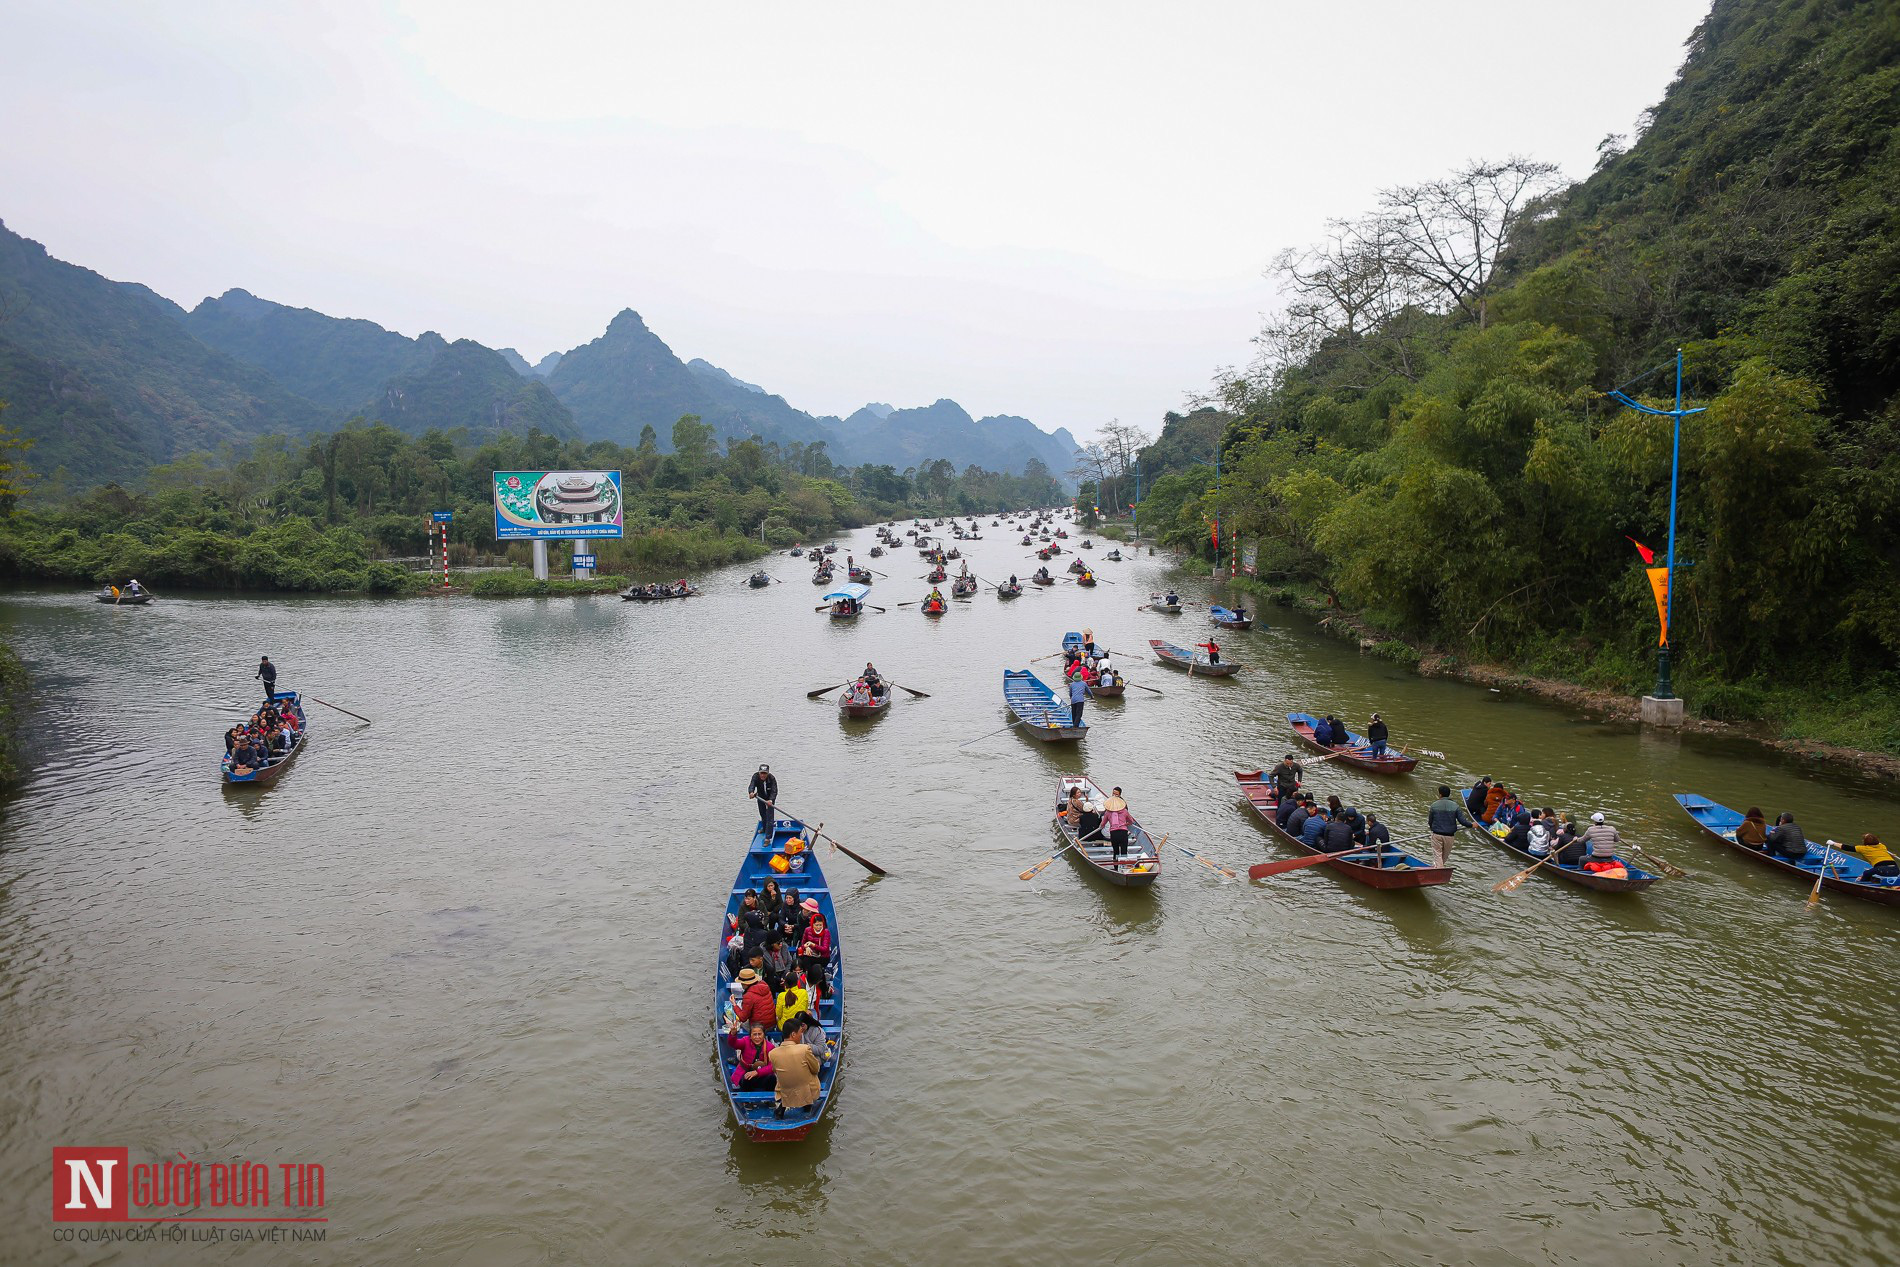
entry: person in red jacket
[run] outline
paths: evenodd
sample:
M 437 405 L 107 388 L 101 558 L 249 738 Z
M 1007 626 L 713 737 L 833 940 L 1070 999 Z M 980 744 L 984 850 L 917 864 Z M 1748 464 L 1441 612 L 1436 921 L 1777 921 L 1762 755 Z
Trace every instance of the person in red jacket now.
M 751 967 L 740 970 L 737 980 L 744 988 L 744 993 L 736 1012 L 738 1029 L 743 1031 L 753 1025 L 759 1025 L 769 1029 L 776 1027 L 776 1007 L 770 987 Z
M 1195 646 L 1207 650 L 1210 664 L 1220 664 L 1220 647 L 1210 636 L 1209 640 Z

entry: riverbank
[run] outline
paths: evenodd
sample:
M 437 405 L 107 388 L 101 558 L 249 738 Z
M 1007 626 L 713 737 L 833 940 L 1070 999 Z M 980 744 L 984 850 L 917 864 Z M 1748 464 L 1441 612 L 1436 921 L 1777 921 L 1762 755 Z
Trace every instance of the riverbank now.
M 1691 710 L 1682 727 L 1683 731 L 1744 739 L 1795 756 L 1881 778 L 1900 780 L 1900 694 L 1882 684 L 1842 693 L 1752 684 L 1710 684 L 1704 700 L 1692 679 L 1679 677 L 1678 685 Z M 1595 683 L 1480 659 L 1399 636 L 1356 613 L 1334 606 L 1317 588 L 1236 577 L 1224 583 L 1275 605 L 1307 613 L 1327 635 L 1355 644 L 1362 653 L 1411 667 L 1422 676 L 1447 678 L 1549 701 L 1607 720 L 1637 724 L 1642 686 L 1634 683 Z M 1717 717 L 1707 712 L 1738 704 L 1751 716 Z
M 21 734 L 31 690 L 31 680 L 23 661 L 10 645 L 0 641 L 0 789 L 11 788 L 23 774 L 22 741 Z

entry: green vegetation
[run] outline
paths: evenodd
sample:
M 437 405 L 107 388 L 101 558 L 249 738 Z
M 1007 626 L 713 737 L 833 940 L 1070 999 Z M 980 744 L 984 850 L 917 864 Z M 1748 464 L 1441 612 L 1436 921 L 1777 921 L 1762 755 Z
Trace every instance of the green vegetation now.
M 472 443 L 466 434 L 431 430 L 414 439 L 379 422 L 294 441 L 276 436 L 152 468 L 135 490 L 113 485 L 71 494 L 50 480 L 19 501 L 23 478 L 16 443 L 0 427 L 0 508 L 19 507 L 0 517 L 0 577 L 99 584 L 136 578 L 157 591 L 190 587 L 398 593 L 422 588 L 427 576 L 387 560 L 429 554 L 432 510 L 451 510 L 451 562 L 498 552 L 490 492 L 494 470 L 618 469 L 623 472 L 627 537 L 595 545 L 601 571 L 672 577 L 737 560 L 862 523 L 932 510 L 974 513 L 1055 501 L 1054 483 L 929 462 L 921 472 L 869 466 L 846 472 L 830 465 L 818 444 L 785 450 L 753 439 L 719 447 L 709 426 L 687 416 L 672 427 L 673 452 L 661 454 L 650 427 L 637 448 L 563 441 L 535 429 Z M 564 581 L 545 587 L 494 572 L 470 586 L 476 593 L 562 593 Z M 516 565 L 528 562 L 529 546 L 515 543 L 504 552 Z
M 1900 753 L 1900 322 L 1892 280 L 1900 270 L 1900 23 L 1889 5 L 1811 0 L 1721 0 L 1697 32 L 1682 71 L 1633 147 L 1609 139 L 1595 175 L 1566 191 L 1537 163 L 1476 164 L 1443 180 L 1385 191 L 1378 210 L 1335 225 L 1327 243 L 1277 261 L 1288 310 L 1263 333 L 1264 361 L 1225 388 L 1221 407 L 1176 417 L 1144 455 L 1143 529 L 1205 560 L 1216 518 L 1224 540 L 1259 541 L 1262 580 L 1310 584 L 1394 636 L 1610 689 L 1640 691 L 1654 682 L 1655 610 L 1629 535 L 1661 550 L 1667 530 L 1670 423 L 1619 406 L 1603 394 L 1619 385 L 1662 405 L 1677 345 L 1683 347 L 1692 403 L 1709 407 L 1683 425 L 1677 588 L 1673 637 L 1679 692 L 1706 715 L 1770 720 L 1784 731 Z M 1223 473 L 1194 464 L 1217 427 Z
M 545 581 L 535 580 L 530 570 L 512 569 L 507 571 L 480 574 L 466 583 L 466 592 L 478 597 L 517 597 L 563 595 L 596 595 L 617 593 L 624 583 L 619 577 L 599 576 L 586 580 L 552 577 Z

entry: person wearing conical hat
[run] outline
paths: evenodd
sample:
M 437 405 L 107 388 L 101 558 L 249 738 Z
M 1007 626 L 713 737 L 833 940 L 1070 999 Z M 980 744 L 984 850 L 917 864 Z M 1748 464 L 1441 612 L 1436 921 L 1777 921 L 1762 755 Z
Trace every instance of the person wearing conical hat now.
M 1131 827 L 1133 822 L 1121 789 L 1118 785 L 1112 789 L 1110 795 L 1103 804 L 1104 815 L 1103 824 L 1109 835 L 1114 859 L 1121 860 L 1128 848 Z

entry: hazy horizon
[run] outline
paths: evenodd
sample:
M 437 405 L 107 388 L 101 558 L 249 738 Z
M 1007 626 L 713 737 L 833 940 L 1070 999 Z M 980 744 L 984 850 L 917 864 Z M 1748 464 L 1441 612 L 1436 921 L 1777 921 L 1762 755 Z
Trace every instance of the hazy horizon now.
M 1225 365 L 1241 363 L 1273 297 L 1260 272 L 1276 251 L 1315 240 L 1328 218 L 1368 210 L 1381 186 L 1438 176 L 1470 158 L 1526 154 L 1586 176 L 1605 134 L 1628 133 L 1673 77 L 1705 2 L 1612 0 L 1578 30 L 1574 12 L 1486 1 L 1433 8 L 1379 2 L 1323 12 L 1255 6 L 1161 14 L 1135 5 L 975 6 L 945 17 L 852 4 L 813 14 L 566 5 L 533 11 L 427 2 L 258 9 L 222 1 L 163 12 L 120 2 L 58 9 L 8 0 L 9 53 L 0 101 L 17 124 L 0 143 L 1 220 L 61 258 L 191 306 L 236 287 L 280 304 L 518 350 L 530 363 L 595 339 L 619 310 L 632 307 L 682 359 L 703 358 L 815 415 L 846 416 L 871 400 L 909 408 L 952 397 L 976 416 L 1012 414 L 1086 438 L 1112 417 L 1153 429 Z M 1511 64 L 1533 68 L 1542 95 L 1493 110 L 1482 88 Z

